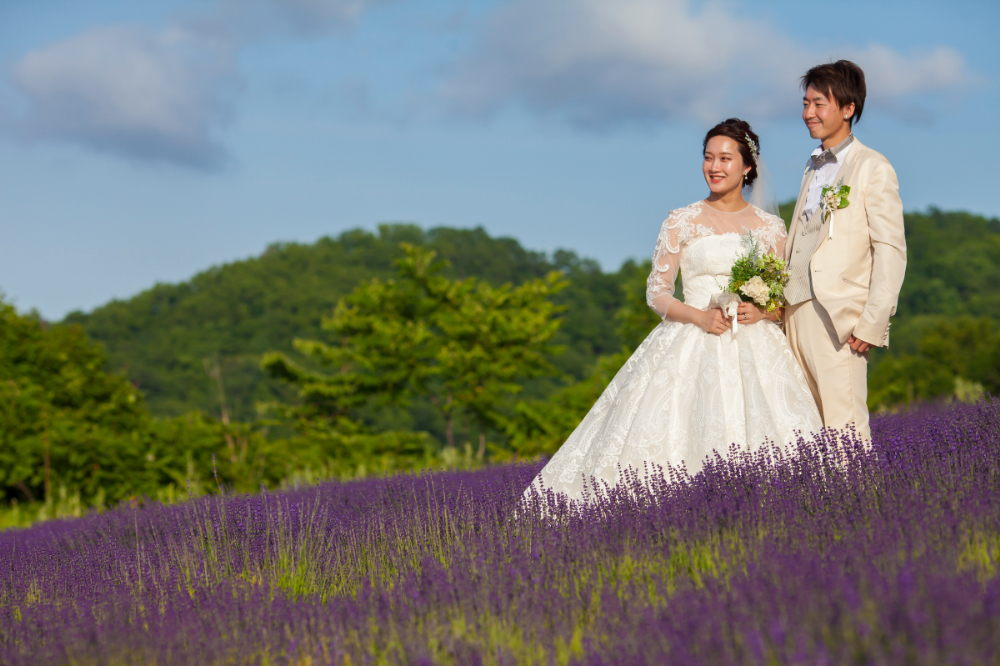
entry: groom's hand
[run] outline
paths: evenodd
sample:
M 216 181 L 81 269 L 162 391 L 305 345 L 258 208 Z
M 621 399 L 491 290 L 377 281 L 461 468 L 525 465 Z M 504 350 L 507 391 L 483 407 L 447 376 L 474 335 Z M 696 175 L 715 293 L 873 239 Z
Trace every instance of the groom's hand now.
M 875 345 L 873 345 L 853 336 L 849 336 L 848 343 L 853 351 L 860 354 L 868 351 Z

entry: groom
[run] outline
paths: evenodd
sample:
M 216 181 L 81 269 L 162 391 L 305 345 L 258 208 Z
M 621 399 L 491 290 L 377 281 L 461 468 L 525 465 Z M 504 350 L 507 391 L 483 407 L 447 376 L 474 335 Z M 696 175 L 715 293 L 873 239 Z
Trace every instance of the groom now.
M 887 158 L 857 141 L 851 129 L 861 118 L 866 95 L 865 75 L 860 67 L 846 60 L 813 67 L 800 79 L 804 90 L 803 119 L 813 139 L 820 141 L 806 166 L 785 249 L 790 279 L 784 291 L 788 302 L 785 327 L 790 346 L 803 369 L 826 426 L 840 429 L 853 424 L 863 439 L 870 440 L 867 400 L 867 366 L 871 347 L 888 347 L 890 318 L 895 312 L 906 264 L 903 212 L 896 175 Z M 841 200 L 841 185 L 851 188 Z

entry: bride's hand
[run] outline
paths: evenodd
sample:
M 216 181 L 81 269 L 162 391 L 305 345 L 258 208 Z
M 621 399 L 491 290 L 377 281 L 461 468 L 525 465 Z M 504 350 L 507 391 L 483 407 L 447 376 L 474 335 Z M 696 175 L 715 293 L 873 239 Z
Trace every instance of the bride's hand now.
M 731 328 L 731 321 L 724 313 L 721 308 L 715 308 L 704 312 L 699 325 L 705 332 L 713 334 L 720 335 Z
M 764 312 L 754 304 L 745 302 L 741 302 L 738 306 L 737 313 L 737 322 L 741 325 L 756 323 L 766 318 Z

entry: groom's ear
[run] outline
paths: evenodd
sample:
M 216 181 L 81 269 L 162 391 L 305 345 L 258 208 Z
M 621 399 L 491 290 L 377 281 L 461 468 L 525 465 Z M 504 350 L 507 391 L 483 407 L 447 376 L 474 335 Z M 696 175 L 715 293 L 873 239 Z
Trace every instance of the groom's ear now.
M 853 125 L 854 117 L 856 106 L 854 103 L 850 103 L 840 107 L 840 109 L 845 120 L 849 121 L 849 124 Z

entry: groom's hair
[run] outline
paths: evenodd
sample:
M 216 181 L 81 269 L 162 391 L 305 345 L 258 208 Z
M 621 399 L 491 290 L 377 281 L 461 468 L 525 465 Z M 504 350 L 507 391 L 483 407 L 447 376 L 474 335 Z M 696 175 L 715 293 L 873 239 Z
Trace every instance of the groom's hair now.
M 866 95 L 866 86 L 864 72 L 859 66 L 848 60 L 839 61 L 816 66 L 807 71 L 801 79 L 801 86 L 804 91 L 810 86 L 832 99 L 842 108 L 852 103 L 856 106 L 850 122 L 852 125 L 860 120 L 864 106 Z

